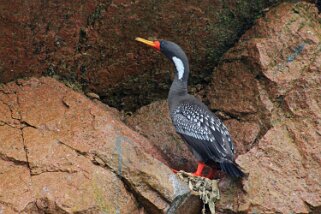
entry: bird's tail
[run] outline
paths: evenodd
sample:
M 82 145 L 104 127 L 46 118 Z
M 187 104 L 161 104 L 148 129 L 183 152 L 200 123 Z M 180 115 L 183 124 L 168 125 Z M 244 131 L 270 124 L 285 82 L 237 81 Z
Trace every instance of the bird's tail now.
M 224 161 L 220 163 L 220 165 L 221 169 L 233 178 L 240 178 L 244 176 L 244 174 L 236 163 L 229 160 L 224 160 Z

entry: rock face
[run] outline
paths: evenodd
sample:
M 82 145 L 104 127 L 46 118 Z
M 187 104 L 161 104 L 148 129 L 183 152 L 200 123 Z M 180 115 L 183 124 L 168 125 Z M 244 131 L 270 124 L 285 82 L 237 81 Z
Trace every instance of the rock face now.
M 263 17 L 257 20 L 253 28 L 246 32 L 236 46 L 228 51 L 213 75 L 212 83 L 208 90 L 208 99 L 212 109 L 221 111 L 233 118 L 226 122 L 235 138 L 237 146 L 242 145 L 240 152 L 245 154 L 239 156 L 237 161 L 248 175 L 243 181 L 243 192 L 231 187 L 222 193 L 220 208 L 223 214 L 228 211 L 251 213 L 321 213 L 321 207 L 321 75 L 321 29 L 320 16 L 316 8 L 311 4 L 302 2 L 294 4 L 286 3 L 272 9 Z
M 178 141 L 168 117 L 166 102 L 161 101 L 142 108 L 126 122 L 150 140 L 148 140 L 124 125 L 113 110 L 97 101 L 92 101 L 51 78 L 14 81 L 0 87 L 0 213 L 170 213 L 200 213 L 199 201 L 189 195 L 188 187 L 180 182 L 165 164 L 179 168 L 190 168 L 194 162 L 184 146 L 170 143 Z M 221 198 L 217 208 L 219 213 L 321 213 L 321 42 L 320 14 L 312 4 L 301 2 L 282 4 L 268 11 L 265 16 L 257 20 L 254 26 L 242 36 L 236 46 L 228 51 L 213 74 L 211 84 L 205 92 L 212 111 L 217 111 L 223 116 L 236 144 L 238 156 L 237 161 L 247 175 L 240 185 L 225 178 L 221 182 Z M 123 1 L 114 1 L 106 4 L 90 1 L 60 4 L 46 1 L 39 2 L 29 1 L 22 4 L 3 3 L 2 8 L 16 7 L 16 14 L 5 9 L 0 18 L 1 34 L 0 47 L 6 51 L 1 51 L 0 74 L 1 81 L 42 72 L 56 74 L 58 69 L 64 74 L 69 75 L 98 90 L 104 80 L 109 81 L 117 69 L 136 70 L 132 51 L 126 55 L 130 59 L 128 66 L 111 57 L 123 58 L 124 49 L 116 49 L 117 44 L 131 37 L 127 30 L 136 34 L 138 28 L 110 27 L 109 23 L 122 23 L 120 13 L 134 11 L 149 11 L 153 6 L 140 7 L 141 1 L 130 5 Z M 107 53 L 101 37 L 106 35 L 116 46 L 110 46 L 112 51 Z M 202 4 L 197 6 L 183 5 L 185 10 L 203 14 Z M 214 34 L 201 35 L 182 31 L 183 35 L 201 38 L 198 42 Z M 172 7 L 171 3 L 161 3 L 156 10 L 166 12 Z M 165 26 L 178 18 L 176 14 L 164 18 Z M 139 21 L 141 12 L 126 20 Z M 143 33 L 158 32 L 157 29 L 146 27 Z M 191 63 L 196 66 L 202 62 L 192 58 Z M 177 33 L 184 22 L 177 21 Z M 139 67 L 149 62 L 141 60 Z M 126 44 L 127 50 L 135 44 Z M 47 17 L 52 17 L 52 23 L 47 21 Z M 200 24 L 208 20 L 198 19 Z M 157 75 L 162 77 L 162 72 L 158 70 Z M 201 51 L 200 56 L 208 55 Z M 117 77 L 110 81 L 118 82 Z M 168 154 L 173 151 L 179 155 Z M 114 15 L 114 19 L 106 19 Z
M 190 197 L 188 187 L 179 180 L 165 165 L 144 152 L 137 142 L 143 143 L 148 141 L 119 121 L 107 107 L 98 102 L 94 103 L 81 94 L 77 93 L 51 78 L 40 78 L 8 83 L 9 84 L 0 86 L 0 213 L 164 213 L 168 210 L 178 213 L 185 210 L 187 205 L 194 204 L 190 213 L 195 213 L 199 203 L 197 199 Z
M 157 101 L 149 105 L 145 106 L 141 108 L 132 116 L 127 119 L 126 123 L 142 135 L 147 137 L 153 145 L 162 155 L 163 159 L 167 161 L 168 165 L 172 168 L 180 170 L 184 170 L 188 172 L 195 170 L 195 166 L 197 165 L 196 160 L 193 155 L 189 150 L 186 144 L 182 141 L 181 137 L 177 134 L 172 124 L 169 114 L 168 104 L 166 100 Z
M 221 1 L 183 2 L 178 0 L 172 1 L 131 1 L 127 0 L 103 1 L 98 0 L 78 1 L 55 1 L 26 0 L 17 2 L 6 1 L 1 3 L 0 36 L 0 82 L 6 82 L 21 77 L 48 75 L 58 75 L 66 78 L 70 81 L 77 80 L 88 90 L 93 90 L 106 98 L 105 101 L 123 108 L 132 109 L 134 103 L 146 104 L 160 95 L 161 89 L 165 98 L 168 87 L 169 76 L 166 71 L 159 68 L 168 63 L 159 56 L 149 57 L 152 51 L 138 45 L 133 39 L 137 36 L 154 36 L 160 38 L 168 39 L 179 42 L 189 54 L 193 67 L 195 81 L 201 81 L 203 77 L 209 74 L 220 57 L 239 37 L 244 30 L 263 9 L 278 1 L 276 0 L 259 0 Z M 137 82 L 138 78 L 132 75 L 142 74 Z

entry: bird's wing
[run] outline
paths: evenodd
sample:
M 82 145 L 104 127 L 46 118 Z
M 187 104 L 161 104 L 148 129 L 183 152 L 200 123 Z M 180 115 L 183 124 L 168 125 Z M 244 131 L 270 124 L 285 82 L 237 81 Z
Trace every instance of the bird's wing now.
M 202 156 L 206 155 L 207 156 L 217 161 L 223 158 L 227 158 L 230 159 L 234 154 L 234 149 L 232 141 L 228 131 L 224 124 L 213 114 L 204 109 L 198 105 L 182 104 L 176 108 L 172 115 L 172 120 L 177 132 L 183 137 L 192 148 Z

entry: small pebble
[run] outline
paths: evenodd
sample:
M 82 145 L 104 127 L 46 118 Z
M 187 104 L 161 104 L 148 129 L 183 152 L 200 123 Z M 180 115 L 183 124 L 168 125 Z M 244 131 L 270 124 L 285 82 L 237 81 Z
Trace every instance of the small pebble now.
M 98 94 L 91 92 L 89 92 L 85 94 L 89 97 L 89 98 L 94 99 L 100 100 L 100 98 Z

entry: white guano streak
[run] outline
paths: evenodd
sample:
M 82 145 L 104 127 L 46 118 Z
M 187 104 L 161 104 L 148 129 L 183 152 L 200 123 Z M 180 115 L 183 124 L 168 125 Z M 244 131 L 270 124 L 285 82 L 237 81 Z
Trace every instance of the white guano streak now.
M 178 79 L 182 79 L 182 78 L 184 74 L 184 66 L 182 61 L 178 58 L 174 56 L 172 59 L 175 65 L 176 69 L 178 72 Z

